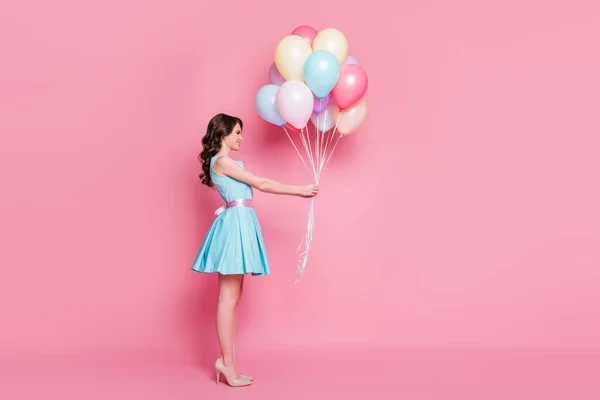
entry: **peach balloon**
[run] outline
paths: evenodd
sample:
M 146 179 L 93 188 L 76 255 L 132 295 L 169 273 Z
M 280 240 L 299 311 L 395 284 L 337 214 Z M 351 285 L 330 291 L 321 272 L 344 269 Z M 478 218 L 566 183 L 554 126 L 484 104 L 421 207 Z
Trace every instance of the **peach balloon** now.
M 341 135 L 347 135 L 354 132 L 360 128 L 367 118 L 368 108 L 365 99 L 362 99 L 350 107 L 344 110 L 336 109 L 335 119 L 338 120 L 338 124 L 337 129 Z

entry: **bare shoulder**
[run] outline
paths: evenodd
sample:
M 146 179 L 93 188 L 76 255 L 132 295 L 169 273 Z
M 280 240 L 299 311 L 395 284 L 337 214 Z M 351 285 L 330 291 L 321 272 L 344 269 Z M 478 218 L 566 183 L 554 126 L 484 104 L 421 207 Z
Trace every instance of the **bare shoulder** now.
M 231 158 L 228 156 L 220 156 L 222 157 L 218 157 L 215 163 L 217 165 L 225 167 L 226 166 L 230 166 L 233 164 L 235 164 L 235 161 Z
M 229 175 L 236 172 L 241 169 L 239 165 L 231 158 L 227 156 L 219 157 L 215 163 L 215 171 L 220 174 Z

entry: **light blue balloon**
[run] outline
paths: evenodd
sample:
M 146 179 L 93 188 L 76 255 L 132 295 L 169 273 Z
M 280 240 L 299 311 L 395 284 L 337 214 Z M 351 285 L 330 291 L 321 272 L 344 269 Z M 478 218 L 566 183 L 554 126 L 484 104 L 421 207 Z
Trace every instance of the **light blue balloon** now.
M 329 94 L 336 84 L 339 78 L 340 72 L 340 65 L 336 57 L 331 53 L 325 50 L 317 50 L 310 55 L 306 61 L 304 67 L 304 74 L 305 82 L 311 90 L 318 98 L 323 99 Z
M 278 126 L 284 126 L 286 122 L 279 113 L 276 107 L 276 96 L 279 89 L 279 86 L 272 84 L 268 84 L 259 89 L 255 97 L 255 106 L 258 113 L 264 120 Z

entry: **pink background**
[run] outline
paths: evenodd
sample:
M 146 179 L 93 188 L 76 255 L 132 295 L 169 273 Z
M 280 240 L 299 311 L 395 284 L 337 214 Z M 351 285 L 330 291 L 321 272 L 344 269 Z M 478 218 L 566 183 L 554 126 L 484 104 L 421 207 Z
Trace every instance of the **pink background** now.
M 323 176 L 316 211 L 316 242 L 304 281 L 294 286 L 296 249 L 304 231 L 308 202 L 302 199 L 255 194 L 274 272 L 270 278 L 248 278 L 241 318 L 240 352 L 250 349 L 389 344 L 400 346 L 454 345 L 553 349 L 561 351 L 596 351 L 600 349 L 600 172 L 599 141 L 600 65 L 598 6 L 576 1 L 561 6 L 542 1 L 483 2 L 458 0 L 403 3 L 385 8 L 373 2 L 229 2 L 109 0 L 95 3 L 75 1 L 33 2 L 28 0 L 4 5 L 0 18 L 2 57 L 0 64 L 0 232 L 2 276 L 0 280 L 0 351 L 5 354 L 85 354 L 171 357 L 178 362 L 210 362 L 217 353 L 213 324 L 215 279 L 189 270 L 219 199 L 200 184 L 197 155 L 208 118 L 220 111 L 242 116 L 246 124 L 244 147 L 238 155 L 251 171 L 287 183 L 311 183 L 283 132 L 260 120 L 253 107 L 254 92 L 265 82 L 277 41 L 298 25 L 308 23 L 319 29 L 332 26 L 346 33 L 352 54 L 360 59 L 369 76 L 369 119 L 361 131 L 343 140 Z

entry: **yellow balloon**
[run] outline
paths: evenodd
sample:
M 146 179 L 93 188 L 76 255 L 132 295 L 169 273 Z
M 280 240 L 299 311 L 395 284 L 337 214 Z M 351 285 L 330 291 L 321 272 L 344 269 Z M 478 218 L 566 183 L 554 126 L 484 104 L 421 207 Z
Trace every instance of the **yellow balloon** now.
M 315 38 L 312 47 L 313 51 L 322 50 L 328 51 L 333 54 L 341 65 L 346 59 L 348 52 L 348 43 L 346 38 L 339 30 L 332 28 L 328 28 L 319 32 Z
M 347 135 L 354 132 L 360 128 L 367 118 L 368 110 L 367 102 L 363 98 L 350 107 L 342 111 L 336 108 L 334 119 L 338 121 L 338 127 L 337 125 L 338 132 L 342 135 Z
M 293 80 L 304 81 L 304 65 L 307 59 L 312 52 L 310 44 L 302 37 L 295 35 L 290 35 L 283 38 L 276 47 L 274 59 L 277 68 L 283 77 L 287 80 Z

